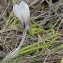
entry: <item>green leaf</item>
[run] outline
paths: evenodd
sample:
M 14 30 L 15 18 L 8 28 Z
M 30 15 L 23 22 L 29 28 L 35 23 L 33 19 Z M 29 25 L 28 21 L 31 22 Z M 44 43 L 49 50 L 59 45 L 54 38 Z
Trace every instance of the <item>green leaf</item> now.
M 17 19 L 15 19 L 11 24 L 9 27 L 16 27 L 21 25 L 20 21 Z
M 33 47 L 34 47 L 39 44 L 51 39 L 54 37 L 55 37 L 59 34 L 56 34 L 52 35 L 42 40 L 40 40 L 40 41 L 33 44 L 27 46 L 21 49 L 19 53 L 20 55 L 21 52 Z
M 52 3 L 52 0 L 49 0 L 50 3 Z
M 61 44 L 61 45 L 53 49 L 52 48 L 52 52 L 55 52 L 59 50 L 63 49 L 63 44 Z
M 19 54 L 22 54 L 30 52 L 41 48 L 46 48 L 52 45 L 53 43 L 54 45 L 54 42 L 50 42 L 45 44 L 44 44 L 38 47 L 34 47 L 23 51 L 20 51 Z
M 62 58 L 60 63 L 63 63 L 63 56 Z

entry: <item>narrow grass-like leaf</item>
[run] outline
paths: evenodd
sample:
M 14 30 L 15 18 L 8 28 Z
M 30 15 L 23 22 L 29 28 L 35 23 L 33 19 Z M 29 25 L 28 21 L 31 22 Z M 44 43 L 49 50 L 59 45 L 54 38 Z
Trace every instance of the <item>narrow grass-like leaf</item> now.
M 49 0 L 50 3 L 52 3 L 52 0 Z
M 28 49 L 35 46 L 48 40 L 52 39 L 52 38 L 57 36 L 59 34 L 55 34 L 53 35 L 52 35 L 42 40 L 40 40 L 40 41 L 33 44 L 29 45 L 25 47 L 20 50 L 21 51 Z
M 63 63 L 63 56 L 62 58 L 60 63 Z
M 54 45 L 54 42 L 50 42 L 48 43 L 47 43 L 38 47 L 37 46 L 33 48 L 28 49 L 23 51 L 20 51 L 19 54 L 22 54 L 30 52 L 41 48 L 46 48 L 52 45 L 53 43 Z
M 61 44 L 61 45 L 53 49 L 52 48 L 52 52 L 55 52 L 63 48 L 63 44 Z

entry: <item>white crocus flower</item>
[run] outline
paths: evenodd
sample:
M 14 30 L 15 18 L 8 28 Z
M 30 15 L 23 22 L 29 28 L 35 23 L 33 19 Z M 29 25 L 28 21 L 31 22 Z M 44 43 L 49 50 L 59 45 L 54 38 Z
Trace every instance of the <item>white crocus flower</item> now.
M 29 18 L 30 14 L 29 6 L 27 5 L 28 4 L 23 1 L 21 1 L 19 5 L 17 4 L 16 3 L 13 7 L 13 11 L 16 16 L 21 22 L 24 28 L 25 26 L 26 28 L 26 26 L 28 23 Z
M 29 7 L 24 1 L 21 1 L 19 5 L 17 4 L 16 3 L 13 7 L 13 11 L 16 16 L 21 22 L 23 26 L 24 29 L 22 39 L 18 47 L 12 51 L 8 54 L 7 55 L 1 62 L 2 63 L 6 62 L 16 57 L 17 56 L 18 56 L 20 48 L 22 47 L 26 36 L 26 34 L 28 27 L 28 22 L 30 14 Z

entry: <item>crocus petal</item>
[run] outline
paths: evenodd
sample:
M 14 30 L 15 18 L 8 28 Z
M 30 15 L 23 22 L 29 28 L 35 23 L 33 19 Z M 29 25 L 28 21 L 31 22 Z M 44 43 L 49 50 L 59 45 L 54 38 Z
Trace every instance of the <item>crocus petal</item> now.
M 13 7 L 13 11 L 16 16 L 21 22 L 21 24 L 23 20 L 22 19 L 22 14 L 21 9 L 19 5 L 15 4 Z
M 15 4 L 13 7 L 13 11 L 16 16 L 19 8 L 19 5 Z
M 25 20 L 29 20 L 30 13 L 29 6 L 23 1 L 21 1 L 19 5 L 20 6 L 22 10 L 22 14 L 23 14 Z
M 19 5 L 21 8 L 25 8 L 24 4 L 26 3 L 23 1 L 22 0 L 19 4 Z

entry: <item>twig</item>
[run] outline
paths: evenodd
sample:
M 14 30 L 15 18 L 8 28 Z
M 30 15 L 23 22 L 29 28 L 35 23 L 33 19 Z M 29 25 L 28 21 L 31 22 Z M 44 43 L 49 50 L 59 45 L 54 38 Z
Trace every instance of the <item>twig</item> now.
M 7 32 L 13 30 L 17 30 L 16 26 L 15 28 L 6 29 L 0 30 L 0 34 L 1 33 Z

